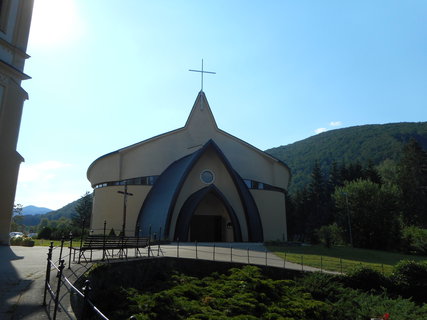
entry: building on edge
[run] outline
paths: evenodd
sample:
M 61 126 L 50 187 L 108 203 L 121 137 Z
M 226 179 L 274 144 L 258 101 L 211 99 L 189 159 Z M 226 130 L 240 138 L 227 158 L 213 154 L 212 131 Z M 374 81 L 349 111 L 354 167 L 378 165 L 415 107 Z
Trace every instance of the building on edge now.
M 18 175 L 20 165 L 24 160 L 22 156 L 16 150 L 24 101 L 28 99 L 27 93 L 21 86 L 21 81 L 31 78 L 23 72 L 25 61 L 29 57 L 26 52 L 32 14 L 33 4 L 33 0 L 1 0 L 0 3 L 0 245 L 9 245 L 9 235 Z

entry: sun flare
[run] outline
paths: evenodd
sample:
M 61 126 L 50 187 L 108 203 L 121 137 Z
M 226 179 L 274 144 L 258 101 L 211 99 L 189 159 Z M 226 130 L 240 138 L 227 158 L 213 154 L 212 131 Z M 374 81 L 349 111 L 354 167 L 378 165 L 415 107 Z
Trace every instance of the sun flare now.
M 81 32 L 81 23 L 79 22 L 75 0 L 35 0 L 30 32 L 29 43 L 35 45 L 51 46 L 67 44 L 75 40 Z

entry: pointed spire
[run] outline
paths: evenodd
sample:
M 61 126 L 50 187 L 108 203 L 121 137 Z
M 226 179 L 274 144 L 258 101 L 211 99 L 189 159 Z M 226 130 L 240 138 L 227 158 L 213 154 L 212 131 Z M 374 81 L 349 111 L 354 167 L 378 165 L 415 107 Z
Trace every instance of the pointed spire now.
M 192 126 L 208 128 L 208 127 L 213 128 L 217 128 L 216 122 L 211 110 L 208 102 L 204 92 L 200 91 L 197 97 L 189 116 L 186 123 L 185 127 L 192 127 Z

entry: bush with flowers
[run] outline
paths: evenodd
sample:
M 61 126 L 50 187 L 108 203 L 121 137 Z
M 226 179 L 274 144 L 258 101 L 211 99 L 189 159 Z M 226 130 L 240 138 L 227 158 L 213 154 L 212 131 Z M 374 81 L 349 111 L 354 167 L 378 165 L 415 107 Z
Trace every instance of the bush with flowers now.
M 10 239 L 10 245 L 13 246 L 20 246 L 33 247 L 35 243 L 35 242 L 31 237 L 21 236 L 15 236 Z

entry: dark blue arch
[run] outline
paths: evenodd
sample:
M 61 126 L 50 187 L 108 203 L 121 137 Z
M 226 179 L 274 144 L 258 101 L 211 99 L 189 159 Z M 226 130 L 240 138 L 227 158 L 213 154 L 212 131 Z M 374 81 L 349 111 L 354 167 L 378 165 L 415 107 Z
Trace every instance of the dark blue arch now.
M 184 241 L 188 240 L 188 235 L 190 228 L 191 219 L 195 211 L 202 200 L 209 194 L 213 194 L 223 203 L 226 208 L 233 226 L 233 231 L 234 241 L 238 242 L 242 242 L 242 236 L 240 224 L 238 219 L 232 207 L 226 198 L 220 190 L 213 184 L 209 186 L 201 189 L 191 195 L 185 202 L 183 206 L 180 211 L 176 224 L 174 236 L 174 240 L 180 239 Z
M 178 160 L 173 163 L 160 175 L 147 196 L 141 208 L 137 221 L 137 225 L 140 229 L 139 236 L 148 236 L 150 231 L 156 232 L 161 229 L 163 234 L 168 235 L 170 232 L 170 224 L 176 201 L 177 198 L 188 175 L 201 156 L 209 150 L 213 150 L 218 156 L 226 168 L 234 183 L 239 195 L 245 213 L 246 223 L 248 227 L 248 241 L 263 242 L 263 234 L 261 221 L 256 204 L 250 192 L 242 179 L 232 167 L 230 163 L 223 153 L 213 140 L 209 140 L 202 148 L 193 153 Z

